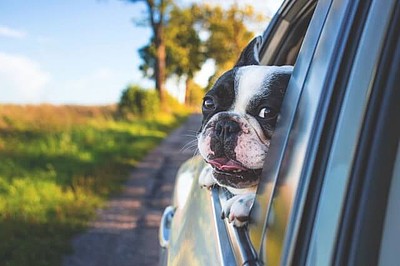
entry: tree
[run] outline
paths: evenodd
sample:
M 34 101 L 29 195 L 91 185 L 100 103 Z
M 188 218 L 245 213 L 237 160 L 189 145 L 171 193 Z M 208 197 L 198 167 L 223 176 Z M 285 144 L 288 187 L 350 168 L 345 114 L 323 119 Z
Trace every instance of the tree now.
M 164 29 L 165 44 L 166 52 L 166 66 L 165 71 L 167 78 L 175 75 L 186 80 L 186 95 L 188 95 L 189 84 L 191 83 L 196 72 L 200 70 L 202 65 L 206 59 L 203 45 L 196 29 L 196 25 L 198 22 L 200 9 L 195 5 L 185 8 L 181 8 L 175 5 L 174 5 L 169 13 L 169 19 Z M 139 54 L 143 60 L 143 64 L 139 67 L 147 77 L 154 78 L 155 71 L 154 70 L 156 55 L 156 49 L 153 41 L 149 44 L 139 50 Z
M 210 77 L 209 86 L 211 86 L 220 75 L 227 70 L 233 67 L 240 54 L 243 49 L 254 36 L 254 33 L 248 29 L 247 24 L 262 21 L 266 19 L 261 15 L 256 13 L 252 7 L 248 6 L 241 8 L 234 4 L 226 10 L 219 6 L 203 6 L 203 16 L 202 21 L 204 30 L 208 31 L 209 36 L 205 42 L 205 46 L 207 47 L 206 56 L 205 57 L 215 59 L 216 71 L 213 76 Z
M 206 59 L 214 59 L 216 64 L 216 73 L 210 78 L 210 84 L 214 83 L 215 79 L 228 69 L 232 67 L 243 49 L 255 34 L 247 28 L 246 23 L 260 21 L 260 16 L 256 14 L 251 7 L 240 8 L 236 5 L 231 6 L 228 10 L 224 10 L 221 6 L 198 5 L 194 4 L 184 9 L 170 3 L 170 7 L 168 14 L 168 20 L 163 28 L 164 32 L 165 58 L 165 76 L 170 78 L 173 74 L 186 79 L 186 96 L 189 97 L 189 88 L 194 76 L 201 68 Z M 155 79 L 157 74 L 156 65 L 158 56 L 157 52 L 157 48 L 153 37 L 149 44 L 143 47 L 138 51 L 144 63 L 139 67 L 146 76 Z M 202 33 L 206 38 L 199 38 Z M 186 102 L 190 99 L 186 98 Z
M 189 88 L 195 75 L 201 68 L 206 59 L 206 56 L 204 52 L 204 46 L 198 34 L 199 28 L 196 29 L 200 16 L 200 10 L 197 5 L 193 5 L 187 8 L 180 8 L 176 6 L 171 10 L 169 22 L 166 29 L 167 53 L 167 63 L 170 74 L 174 74 L 180 77 L 184 77 L 186 82 L 185 91 L 185 103 L 188 103 Z
M 186 91 L 185 99 L 185 103 L 186 105 L 191 107 L 200 108 L 202 103 L 205 92 L 204 88 L 203 88 L 192 80 L 189 80 Z
M 154 77 L 156 86 L 160 99 L 161 104 L 165 104 L 165 83 L 166 75 L 165 71 L 166 65 L 166 52 L 164 32 L 165 25 L 166 25 L 168 9 L 172 6 L 172 0 L 125 0 L 132 3 L 144 2 L 146 4 L 148 17 L 146 19 L 152 30 L 153 34 L 152 40 L 152 44 L 154 48 Z

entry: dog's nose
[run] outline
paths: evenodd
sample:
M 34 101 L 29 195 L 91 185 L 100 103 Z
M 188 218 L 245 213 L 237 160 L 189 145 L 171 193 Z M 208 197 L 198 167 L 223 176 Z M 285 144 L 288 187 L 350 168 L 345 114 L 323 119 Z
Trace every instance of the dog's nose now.
M 232 138 L 235 134 L 239 133 L 241 129 L 239 124 L 237 122 L 230 120 L 222 120 L 215 125 L 215 132 L 217 136 L 218 137 L 222 140 L 227 140 Z

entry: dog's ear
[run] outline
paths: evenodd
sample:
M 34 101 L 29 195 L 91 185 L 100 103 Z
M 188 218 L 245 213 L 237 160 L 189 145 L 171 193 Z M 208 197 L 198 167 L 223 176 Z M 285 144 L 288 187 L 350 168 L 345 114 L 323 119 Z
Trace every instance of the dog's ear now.
M 252 65 L 258 65 L 260 64 L 259 59 L 259 54 L 262 42 L 262 36 L 258 36 L 252 40 L 244 49 L 235 65 L 235 67 L 245 66 Z

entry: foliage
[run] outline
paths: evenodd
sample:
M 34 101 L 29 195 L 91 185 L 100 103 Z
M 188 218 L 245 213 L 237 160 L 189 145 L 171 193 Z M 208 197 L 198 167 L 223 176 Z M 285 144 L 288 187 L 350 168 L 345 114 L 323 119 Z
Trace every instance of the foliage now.
M 166 34 L 167 60 L 167 65 L 169 70 L 169 74 L 175 74 L 179 76 L 185 76 L 192 80 L 195 73 L 200 70 L 202 65 L 206 59 L 204 52 L 204 47 L 202 42 L 198 33 L 199 28 L 197 28 L 199 20 L 200 10 L 195 4 L 187 8 L 180 8 L 176 6 L 171 10 L 169 22 L 166 28 L 165 36 Z
M 136 85 L 131 85 L 125 89 L 122 93 L 118 107 L 119 114 L 124 118 L 128 119 L 134 117 L 138 117 L 147 118 L 154 117 L 160 110 L 160 102 L 155 91 L 153 90 L 146 90 Z
M 252 21 L 256 21 L 259 17 L 251 6 L 247 6 L 241 9 L 236 5 L 232 5 L 226 10 L 219 6 L 211 6 L 205 5 L 203 8 L 203 26 L 209 33 L 209 38 L 207 39 L 205 44 L 207 48 L 207 58 L 212 58 L 215 60 L 217 68 L 221 70 L 226 70 L 232 68 L 243 49 L 254 36 L 254 33 L 247 28 L 246 24 Z
M 167 21 L 167 17 L 169 13 L 169 10 L 173 3 L 172 0 L 160 0 L 156 1 L 152 0 L 125 0 L 128 2 L 135 3 L 142 2 L 146 4 L 147 10 L 147 15 L 146 19 L 147 23 L 152 29 L 153 35 L 150 41 L 153 46 L 154 50 L 154 72 L 155 86 L 159 96 L 161 105 L 164 105 L 165 97 L 165 77 L 166 53 L 164 32 L 164 28 Z
M 222 75 L 224 72 L 233 67 L 241 52 L 254 36 L 253 32 L 249 30 L 247 25 L 255 22 L 259 22 L 265 19 L 261 14 L 256 13 L 252 7 L 248 6 L 241 8 L 234 4 L 226 10 L 219 6 L 212 6 L 206 5 L 202 6 L 203 14 L 202 20 L 203 26 L 202 26 L 209 34 L 209 36 L 205 42 L 206 50 L 206 57 L 209 58 L 214 59 L 216 67 L 216 71 L 209 79 L 209 83 L 206 89 L 207 90 L 214 84 L 218 77 Z
M 199 85 L 192 80 L 191 80 L 188 85 L 188 88 L 186 92 L 186 99 L 185 101 L 188 106 L 195 107 L 199 108 L 201 106 L 203 99 L 204 93 L 205 95 L 205 90 Z
M 108 107 L 38 106 L 24 106 L 2 105 L 0 109 L 0 157 L 2 158 L 0 167 L 0 260 L 2 265 L 60 265 L 61 255 L 71 250 L 70 241 L 72 235 L 86 227 L 88 221 L 93 217 L 96 208 L 102 205 L 107 196 L 118 191 L 130 170 L 147 152 L 166 136 L 167 132 L 180 123 L 184 117 L 171 115 L 149 119 L 137 119 L 129 122 L 117 121 L 112 118 L 116 108 L 112 106 Z
M 258 22 L 262 20 L 262 16 L 254 11 L 252 7 L 248 6 L 240 8 L 236 5 L 232 5 L 226 10 L 219 6 L 193 4 L 185 9 L 174 5 L 169 14 L 169 19 L 164 29 L 164 33 L 166 49 L 166 74 L 168 78 L 175 74 L 179 77 L 184 77 L 187 81 L 186 94 L 189 94 L 189 85 L 195 74 L 200 70 L 206 59 L 214 59 L 216 66 L 216 73 L 211 77 L 209 86 L 226 70 L 233 67 L 242 50 L 255 35 L 248 29 L 246 25 L 253 22 Z M 139 67 L 147 77 L 154 78 L 156 59 L 156 49 L 153 41 L 138 51 L 144 63 Z
M 180 8 L 176 6 L 173 7 L 169 14 L 169 21 L 165 28 L 166 60 L 166 71 L 167 77 L 174 75 L 183 76 L 187 76 L 192 79 L 194 75 L 200 69 L 205 60 L 204 48 L 195 27 L 198 22 L 198 15 L 200 11 L 196 4 L 188 8 Z M 139 49 L 139 53 L 143 61 L 140 68 L 147 77 L 154 78 L 154 72 L 156 54 L 156 50 L 154 45 L 154 41 L 149 42 L 151 43 Z
M 141 118 L 153 118 L 168 117 L 172 115 L 182 115 L 180 114 L 188 115 L 190 111 L 186 106 L 180 103 L 173 97 L 167 93 L 166 95 L 164 108 L 162 110 L 159 103 L 159 99 L 155 91 L 153 90 L 144 89 L 136 85 L 132 85 L 123 91 L 120 101 L 118 105 L 118 111 L 119 117 L 128 120 L 136 119 Z
M 187 81 L 186 85 L 192 80 L 196 72 L 200 70 L 202 65 L 205 61 L 204 47 L 196 28 L 198 26 L 200 10 L 196 5 L 186 8 L 181 8 L 175 5 L 174 5 L 169 13 L 169 20 L 165 27 L 164 35 L 166 51 L 166 67 L 165 71 L 168 78 L 176 74 L 179 78 L 184 77 Z M 149 44 L 139 49 L 139 54 L 143 60 L 143 62 L 140 67 L 146 77 L 155 78 L 156 54 L 156 49 L 154 41 L 153 39 Z M 188 92 L 189 87 L 186 87 L 186 95 Z

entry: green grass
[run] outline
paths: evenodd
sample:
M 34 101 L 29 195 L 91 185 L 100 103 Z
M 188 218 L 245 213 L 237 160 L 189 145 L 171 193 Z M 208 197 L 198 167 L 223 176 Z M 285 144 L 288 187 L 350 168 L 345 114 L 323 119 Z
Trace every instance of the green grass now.
M 129 172 L 144 155 L 164 138 L 168 132 L 182 122 L 185 116 L 166 115 L 159 119 L 139 120 L 128 122 L 112 120 L 112 110 L 99 110 L 91 106 L 90 112 L 82 112 L 79 108 L 43 106 L 34 107 L 0 106 L 0 265 L 59 265 L 63 255 L 71 251 L 70 240 L 73 235 L 83 230 L 95 212 L 96 208 L 100 207 L 111 194 L 119 191 Z

